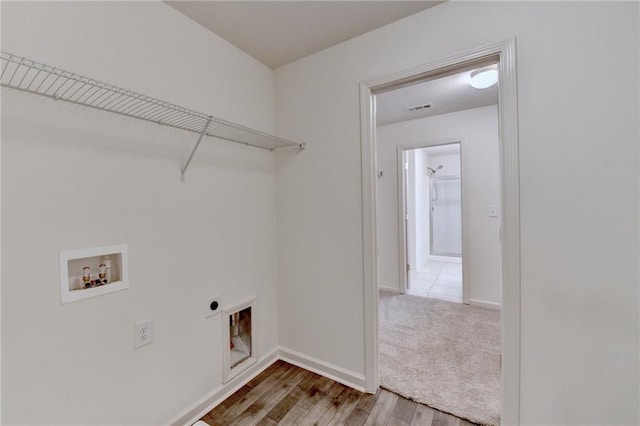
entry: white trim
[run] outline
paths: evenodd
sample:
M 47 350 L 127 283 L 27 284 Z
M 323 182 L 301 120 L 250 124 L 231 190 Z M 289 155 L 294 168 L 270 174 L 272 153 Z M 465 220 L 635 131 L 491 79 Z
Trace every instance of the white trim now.
M 475 306 L 488 309 L 497 310 L 501 310 L 501 306 L 500 303 L 493 302 L 474 299 L 469 299 L 468 304 L 472 306 Z
M 462 255 L 461 261 L 462 265 L 462 295 L 463 303 L 468 303 L 473 283 L 471 278 L 470 267 L 473 252 L 472 254 L 470 243 L 470 238 L 468 238 L 468 231 L 470 228 L 470 223 L 471 215 L 470 210 L 465 207 L 465 200 L 469 200 L 466 195 L 466 189 L 467 179 L 465 173 L 466 167 L 466 145 L 461 139 L 460 146 L 460 163 L 461 217 Z
M 377 337 L 378 325 L 378 318 L 377 314 L 378 300 L 376 243 L 376 183 L 371 177 L 375 177 L 376 163 L 376 147 L 375 114 L 375 98 L 371 92 L 372 84 L 360 83 L 361 127 L 361 148 L 362 222 L 363 280 L 364 328 L 365 392 L 376 393 L 378 386 L 378 341 Z
M 275 362 L 281 360 L 328 378 L 364 393 L 365 376 L 285 347 L 280 346 L 274 349 L 268 354 L 263 357 L 255 364 L 232 379 L 228 383 L 220 385 L 167 422 L 162 423 L 174 426 L 190 426 L 241 388 Z
M 502 205 L 502 309 L 501 322 L 502 344 L 501 411 L 501 424 L 520 424 L 520 298 L 520 220 L 518 130 L 516 56 L 516 40 L 512 39 L 464 52 L 432 63 L 360 83 L 361 129 L 361 157 L 363 257 L 365 372 L 365 387 L 367 392 L 376 392 L 379 383 L 378 370 L 378 298 L 376 244 L 376 157 L 375 98 L 372 92 L 402 82 L 414 81 L 446 69 L 453 69 L 462 64 L 497 57 L 499 74 L 499 123 Z
M 518 122 L 516 54 L 516 41 L 514 39 L 502 44 L 500 51 L 499 74 L 499 131 L 501 170 L 502 210 L 500 214 L 502 221 L 502 310 L 501 314 L 502 348 L 501 419 L 502 424 L 520 424 L 520 394 L 521 306 L 521 289 L 520 204 Z
M 229 382 L 219 386 L 210 392 L 170 420 L 164 423 L 175 426 L 190 426 L 246 384 L 276 361 L 278 360 L 278 348 L 275 348 L 268 354 L 263 357 L 255 364 L 237 376 Z
M 421 270 L 422 269 L 429 263 L 429 259 L 427 258 L 416 270 L 416 272 Z
M 461 214 L 462 256 L 458 258 L 443 256 L 435 256 L 428 254 L 427 260 L 420 269 L 425 266 L 429 261 L 448 261 L 452 263 L 462 263 L 462 269 L 463 277 L 462 281 L 463 303 L 468 303 L 468 298 L 470 291 L 470 278 L 469 267 L 470 249 L 465 230 L 468 229 L 468 219 L 465 214 L 464 203 L 463 155 L 464 147 L 464 138 L 458 137 L 428 141 L 418 144 L 402 144 L 396 145 L 397 155 L 397 166 L 398 174 L 397 178 L 398 228 L 399 288 L 399 293 L 406 294 L 409 287 L 408 276 L 406 269 L 406 264 L 408 264 L 407 241 L 407 231 L 405 218 L 408 213 L 406 210 L 406 189 L 405 172 L 403 163 L 404 151 L 427 148 L 437 146 L 457 144 L 460 146 L 461 178 Z M 448 259 L 457 259 L 457 262 L 449 260 L 436 260 L 437 258 Z M 419 269 L 411 269 L 415 271 Z
M 403 294 L 407 292 L 408 286 L 408 275 L 407 266 L 409 263 L 408 259 L 407 244 L 408 244 L 406 236 L 407 232 L 407 217 L 408 213 L 406 207 L 407 200 L 406 193 L 406 176 L 407 172 L 404 165 L 405 159 L 404 150 L 402 146 L 397 146 L 396 150 L 397 163 L 396 167 L 397 171 L 397 192 L 398 226 L 399 230 L 398 239 L 398 244 L 399 292 Z
M 310 371 L 321 375 L 337 382 L 362 392 L 365 392 L 365 377 L 360 374 L 329 363 L 310 356 L 285 347 L 280 346 L 279 351 L 279 358 L 284 361 Z
M 429 255 L 427 263 L 428 262 L 437 262 L 446 263 L 461 264 L 463 260 L 462 257 L 441 256 L 435 255 Z
M 380 286 L 378 287 L 379 291 L 382 291 L 396 293 L 401 293 L 400 289 L 396 287 Z

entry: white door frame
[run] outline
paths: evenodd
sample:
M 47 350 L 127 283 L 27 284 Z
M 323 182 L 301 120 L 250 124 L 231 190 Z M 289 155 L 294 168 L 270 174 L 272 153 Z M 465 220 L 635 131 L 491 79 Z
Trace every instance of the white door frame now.
M 469 254 L 467 239 L 465 237 L 465 229 L 467 229 L 467 220 L 464 213 L 464 200 L 462 196 L 464 186 L 463 169 L 462 165 L 463 161 L 463 151 L 464 147 L 463 138 L 451 138 L 453 139 L 436 140 L 427 142 L 420 144 L 402 144 L 396 146 L 397 152 L 397 185 L 398 235 L 399 289 L 402 294 L 406 293 L 409 287 L 408 282 L 408 273 L 407 269 L 408 261 L 407 245 L 408 245 L 406 218 L 407 213 L 406 208 L 406 183 L 404 166 L 403 161 L 403 153 L 406 151 L 445 145 L 456 144 L 460 144 L 461 180 L 461 194 L 462 212 L 461 216 L 462 242 L 462 256 L 461 256 L 463 276 L 462 284 L 463 294 L 463 303 L 469 304 L 469 286 L 468 261 L 465 260 Z
M 408 268 L 408 249 L 407 226 L 407 170 L 405 166 L 405 148 L 399 145 L 397 148 L 397 171 L 398 199 L 397 203 L 398 215 L 398 253 L 399 283 L 399 292 L 404 295 L 409 287 L 408 276 L 409 273 Z
M 519 424 L 520 407 L 520 234 L 519 177 L 516 60 L 516 40 L 512 39 L 461 53 L 421 66 L 360 83 L 361 129 L 362 204 L 363 238 L 363 286 L 365 338 L 365 389 L 369 392 L 376 392 L 379 385 L 378 366 L 378 302 L 376 228 L 376 158 L 375 93 L 388 88 L 417 81 L 485 59 L 497 58 L 499 74 L 499 104 L 498 113 L 499 125 L 502 237 L 502 297 L 501 320 L 502 361 L 501 386 L 501 423 L 506 425 Z

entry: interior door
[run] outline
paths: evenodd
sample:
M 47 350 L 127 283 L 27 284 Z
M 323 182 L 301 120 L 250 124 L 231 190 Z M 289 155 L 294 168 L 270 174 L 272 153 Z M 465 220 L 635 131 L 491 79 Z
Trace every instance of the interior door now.
M 404 150 L 402 151 L 403 183 L 402 181 L 403 215 L 405 235 L 404 238 L 405 265 L 399 265 L 404 268 L 404 270 L 406 287 L 405 292 L 410 288 L 410 279 L 409 248 L 409 239 L 407 234 L 409 227 L 408 202 L 408 196 L 407 192 L 409 168 L 409 158 L 408 151 Z

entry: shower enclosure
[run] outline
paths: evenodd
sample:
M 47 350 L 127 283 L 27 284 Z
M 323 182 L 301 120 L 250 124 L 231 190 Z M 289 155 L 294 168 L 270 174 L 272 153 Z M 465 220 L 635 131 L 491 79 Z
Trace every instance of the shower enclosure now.
M 462 219 L 461 214 L 462 210 L 461 199 L 461 180 L 459 176 L 446 176 L 438 177 L 436 171 L 430 173 L 431 186 L 430 217 L 430 255 L 461 257 L 462 253 Z
M 463 261 L 462 250 L 463 233 L 462 218 L 462 174 L 461 145 L 458 141 L 439 145 L 430 145 L 422 147 L 398 147 L 399 195 L 398 210 L 399 222 L 400 276 L 400 290 L 415 295 L 461 302 L 463 293 L 462 266 Z

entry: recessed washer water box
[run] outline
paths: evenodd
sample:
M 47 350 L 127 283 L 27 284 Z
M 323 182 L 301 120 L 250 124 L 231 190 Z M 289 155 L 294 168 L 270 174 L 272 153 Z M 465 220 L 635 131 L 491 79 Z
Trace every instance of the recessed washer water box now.
M 256 327 L 254 322 L 255 314 L 255 304 L 256 298 L 224 310 L 222 323 L 223 329 L 223 375 L 225 383 L 245 370 L 249 367 L 257 362 L 255 343 Z
M 128 272 L 127 244 L 116 245 L 73 250 L 61 251 L 59 255 L 60 271 L 61 304 L 63 304 L 127 289 L 129 285 Z

